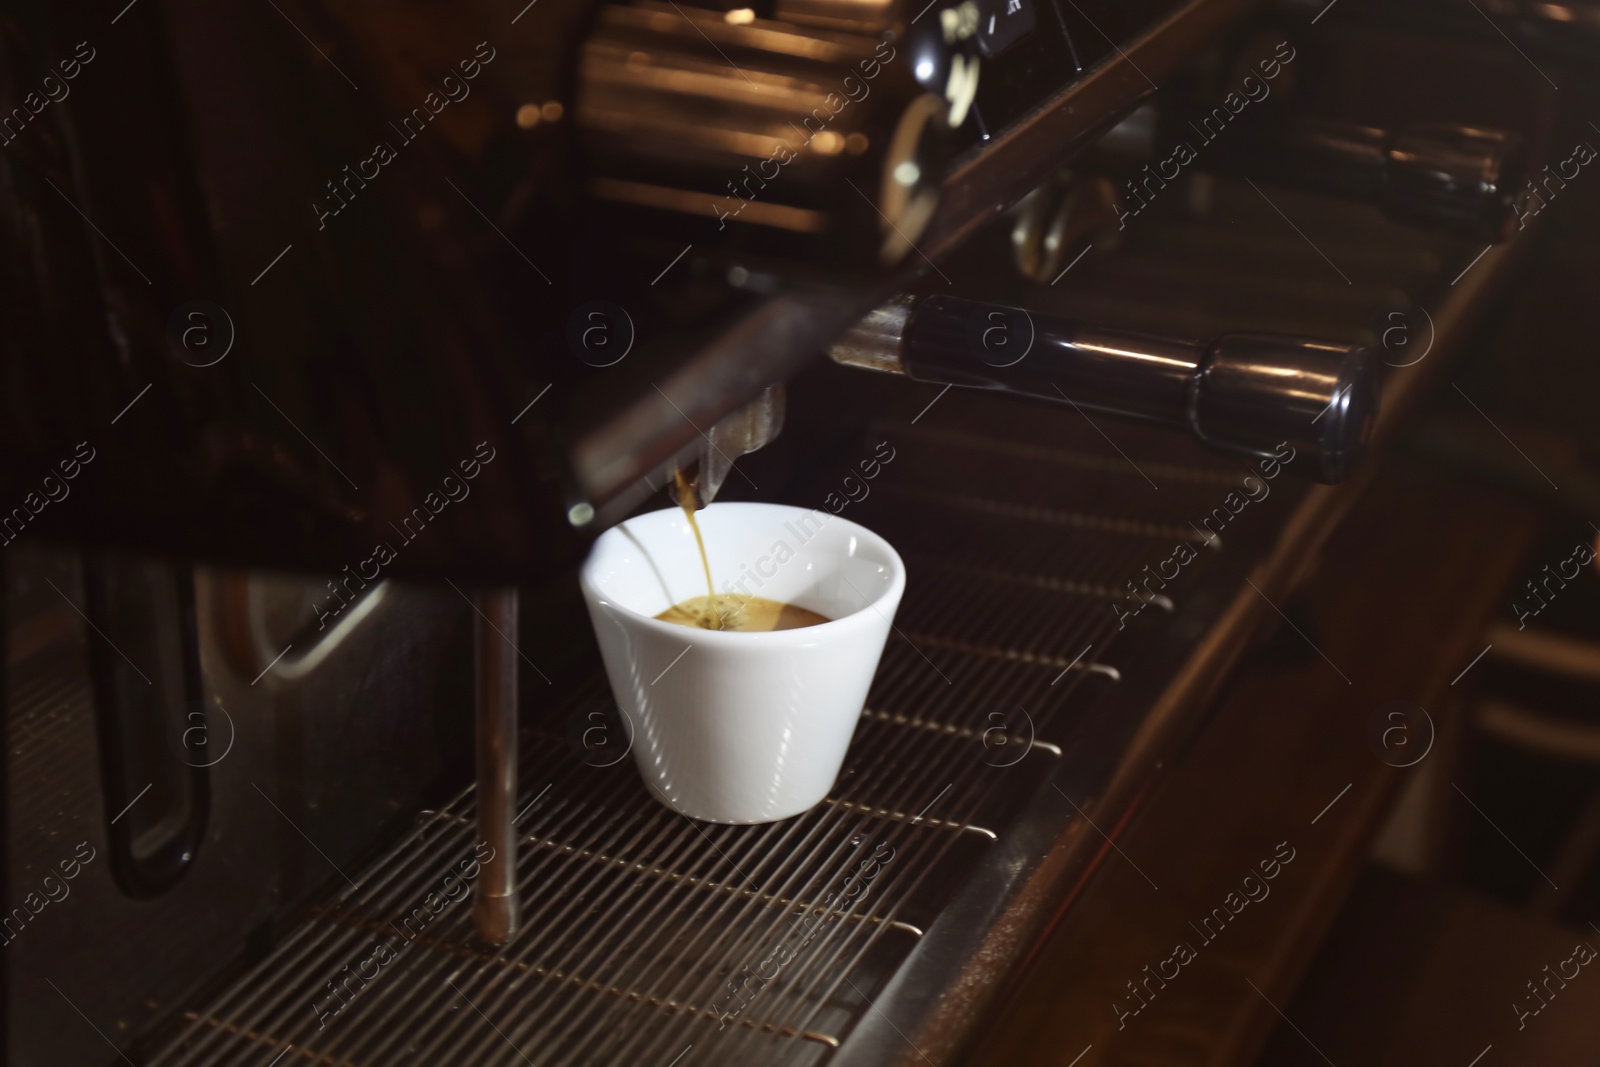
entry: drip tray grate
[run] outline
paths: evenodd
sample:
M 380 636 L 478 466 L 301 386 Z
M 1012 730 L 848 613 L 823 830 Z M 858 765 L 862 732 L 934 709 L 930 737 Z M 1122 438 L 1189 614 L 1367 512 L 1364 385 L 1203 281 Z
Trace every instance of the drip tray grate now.
M 1008 819 L 1058 763 L 1079 711 L 1120 673 L 1106 658 L 1122 636 L 1111 603 L 1135 572 L 1187 536 L 1186 515 L 1204 513 L 1234 474 L 1226 464 L 1160 465 L 1171 491 L 1157 494 L 1129 464 L 1105 463 L 1102 442 L 1048 414 L 1010 420 L 1034 445 L 889 427 L 928 454 L 888 468 L 849 516 L 886 533 L 927 580 L 912 580 L 841 776 L 828 801 L 799 817 L 763 826 L 702 825 L 667 810 L 647 795 L 630 761 L 597 768 L 565 740 L 564 723 L 610 701 L 602 678 L 578 687 L 522 740 L 518 873 L 523 925 L 509 944 L 493 951 L 473 941 L 470 879 L 475 845 L 471 789 L 440 811 L 421 813 L 413 830 L 224 991 L 186 1014 L 151 1063 L 163 1067 L 474 1063 L 484 1067 L 573 1064 L 808 1064 L 823 1061 L 865 1014 L 959 885 L 1005 833 Z M 987 487 L 983 498 L 940 500 L 923 477 L 982 448 L 1008 455 L 1028 476 Z M 1037 470 L 1087 472 L 1098 488 L 1093 515 L 1079 517 L 1032 484 Z M 1207 548 L 1162 595 L 1176 600 L 1218 554 Z M 985 398 L 948 399 L 948 406 L 993 404 Z

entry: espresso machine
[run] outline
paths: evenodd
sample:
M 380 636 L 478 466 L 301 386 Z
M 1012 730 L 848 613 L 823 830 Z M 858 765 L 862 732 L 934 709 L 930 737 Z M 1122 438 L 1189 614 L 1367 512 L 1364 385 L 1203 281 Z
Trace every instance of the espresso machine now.
M 1407 416 L 1516 267 L 1550 183 L 1539 171 L 1570 123 L 1554 87 L 1596 54 L 1591 5 L 1414 3 L 1264 4 L 1246 0 L 874 0 L 433 2 L 137 0 L 100 6 L 17 3 L 0 17 L 0 224 L 5 232 L 0 507 L 7 600 L 3 1003 L 12 1064 L 956 1063 L 1041 932 L 1098 865 L 1109 833 L 1202 720 L 1206 701 Z M 573 576 L 593 537 L 641 509 L 669 506 L 675 473 L 695 483 L 697 500 L 770 499 L 844 512 L 897 543 L 912 581 L 836 792 L 810 814 L 768 826 L 697 825 L 651 801 L 630 764 L 631 727 L 608 696 Z M 823 905 L 842 865 L 872 854 L 881 872 L 854 905 Z M 766 971 L 784 924 L 810 914 L 822 931 L 792 964 Z M 1428 77 L 1385 60 L 1421 48 Z

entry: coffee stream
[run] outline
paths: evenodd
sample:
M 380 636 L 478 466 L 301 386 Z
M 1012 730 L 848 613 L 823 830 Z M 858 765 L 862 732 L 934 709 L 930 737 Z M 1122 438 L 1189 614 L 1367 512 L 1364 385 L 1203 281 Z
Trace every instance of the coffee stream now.
M 674 477 L 678 493 L 680 505 L 694 534 L 701 559 L 708 591 L 708 600 L 715 600 L 716 596 L 709 566 L 708 558 L 703 538 L 696 519 L 697 491 L 697 484 L 688 481 L 680 470 L 674 470 Z
M 696 517 L 696 486 L 679 471 L 674 471 L 679 503 L 695 536 L 707 583 L 708 595 L 692 597 L 656 615 L 656 619 L 679 625 L 710 630 L 755 632 L 794 629 L 828 622 L 827 617 L 804 608 L 742 593 L 715 593 L 704 542 Z

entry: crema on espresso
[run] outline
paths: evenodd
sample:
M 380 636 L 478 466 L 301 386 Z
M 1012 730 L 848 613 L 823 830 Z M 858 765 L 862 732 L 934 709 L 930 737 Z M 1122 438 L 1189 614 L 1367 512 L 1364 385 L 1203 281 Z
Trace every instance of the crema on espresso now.
M 755 632 L 793 629 L 821 624 L 830 620 L 825 616 L 805 608 L 743 593 L 715 593 L 703 536 L 696 520 L 696 486 L 678 470 L 674 475 L 680 505 L 695 536 L 707 585 L 707 595 L 689 598 L 653 616 L 659 620 L 688 627 L 722 631 Z

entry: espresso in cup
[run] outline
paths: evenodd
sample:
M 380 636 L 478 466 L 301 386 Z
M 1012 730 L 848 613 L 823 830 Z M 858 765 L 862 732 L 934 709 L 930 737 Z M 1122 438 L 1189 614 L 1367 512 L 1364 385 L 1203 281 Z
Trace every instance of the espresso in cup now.
M 755 596 L 735 593 L 725 593 L 690 598 L 654 616 L 658 620 L 699 629 L 742 632 L 757 632 L 793 629 L 821 624 L 830 621 L 827 617 L 802 607 Z
M 707 595 L 689 598 L 653 616 L 658 620 L 689 627 L 716 631 L 763 632 L 793 629 L 821 624 L 830 620 L 825 616 L 799 606 L 741 593 L 716 594 L 702 532 L 696 518 L 696 485 L 676 470 L 674 476 L 680 506 L 695 537 L 708 590 Z

